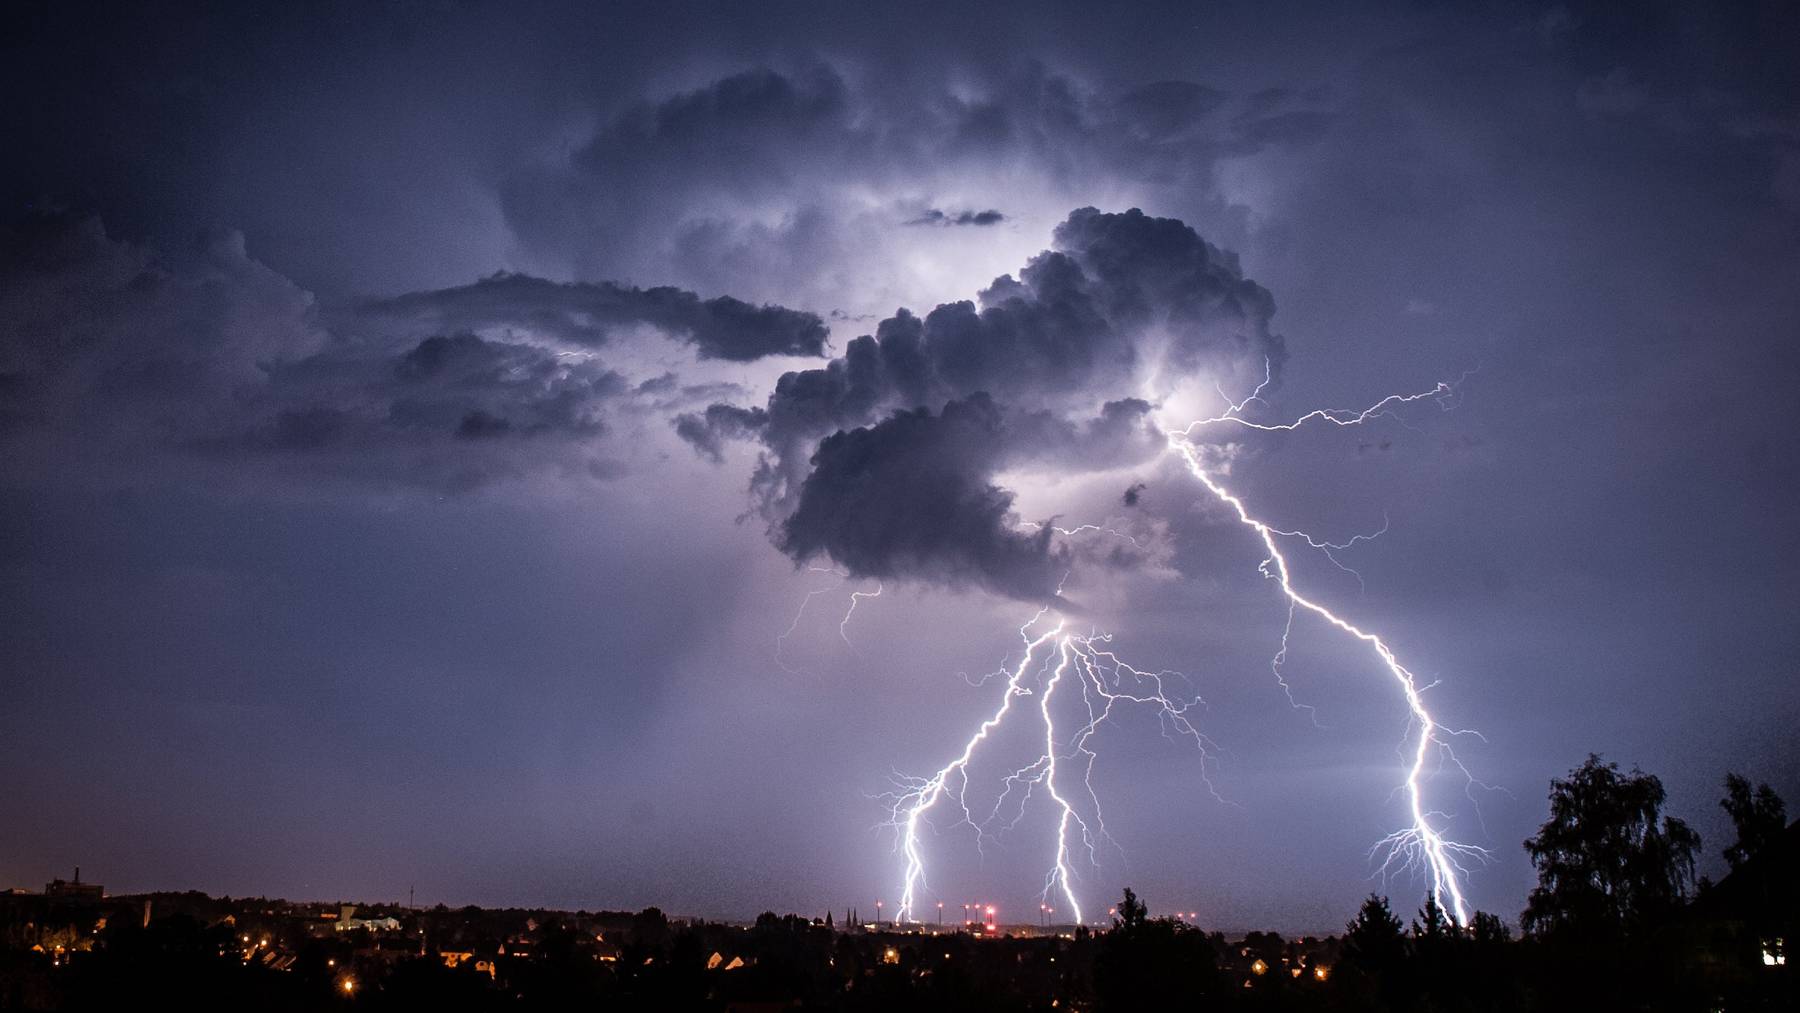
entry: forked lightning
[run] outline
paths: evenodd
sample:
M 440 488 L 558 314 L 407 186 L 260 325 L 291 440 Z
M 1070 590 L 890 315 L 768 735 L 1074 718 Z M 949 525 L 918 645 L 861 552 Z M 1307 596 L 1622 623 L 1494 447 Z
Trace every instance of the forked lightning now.
M 896 922 L 914 921 L 926 877 L 921 833 L 929 812 L 943 803 L 956 806 L 957 824 L 972 826 L 981 847 L 1016 791 L 1019 815 L 1039 786 L 1051 801 L 1056 819 L 1053 860 L 1041 894 L 1046 903 L 1059 897 L 1076 923 L 1082 922 L 1073 858 L 1077 845 L 1094 864 L 1098 843 L 1108 835 L 1090 779 L 1095 757 L 1089 741 L 1119 703 L 1149 707 L 1157 713 L 1165 730 L 1191 739 L 1202 751 L 1202 777 L 1212 789 L 1206 771 L 1212 744 L 1188 717 L 1200 699 L 1172 694 L 1169 685 L 1179 673 L 1142 671 L 1127 664 L 1106 648 L 1110 637 L 1069 631 L 1067 618 L 1045 607 L 1020 629 L 1024 653 L 1009 669 L 1000 702 L 966 742 L 960 753 L 930 777 L 903 779 L 888 797 L 903 868 Z M 1241 417 L 1246 405 L 1261 401 L 1269 380 L 1219 414 L 1167 432 L 1167 446 L 1197 482 L 1258 538 L 1266 555 L 1260 570 L 1278 585 L 1290 613 L 1273 664 L 1279 680 L 1296 614 L 1305 611 L 1367 646 L 1398 687 L 1409 711 L 1411 747 L 1403 783 L 1412 822 L 1377 844 L 1383 874 L 1403 866 L 1419 868 L 1459 924 L 1468 924 L 1469 911 L 1462 883 L 1469 862 L 1486 860 L 1486 850 L 1446 838 L 1436 823 L 1445 817 L 1427 806 L 1423 782 L 1432 756 L 1440 752 L 1459 768 L 1447 738 L 1466 733 L 1447 729 L 1427 710 L 1420 683 L 1383 638 L 1356 625 L 1298 589 L 1280 541 L 1287 539 L 1321 552 L 1341 567 L 1332 552 L 1373 536 L 1362 535 L 1346 543 L 1327 542 L 1300 531 L 1280 529 L 1256 517 L 1204 461 L 1208 445 L 1194 435 L 1214 425 L 1287 432 L 1318 421 L 1348 427 L 1391 415 L 1398 406 L 1426 400 L 1446 403 L 1454 387 L 1445 382 L 1423 393 L 1389 396 L 1362 410 L 1317 410 L 1280 424 L 1259 423 Z M 1006 720 L 1020 698 L 1034 695 L 1042 728 L 1042 754 L 1004 778 L 1002 793 L 989 812 L 978 817 L 969 804 L 970 767 L 978 750 Z M 1052 709 L 1053 697 L 1072 681 L 1080 687 L 1086 718 L 1070 735 L 1059 735 Z M 1068 794 L 1067 767 L 1079 773 L 1080 796 Z

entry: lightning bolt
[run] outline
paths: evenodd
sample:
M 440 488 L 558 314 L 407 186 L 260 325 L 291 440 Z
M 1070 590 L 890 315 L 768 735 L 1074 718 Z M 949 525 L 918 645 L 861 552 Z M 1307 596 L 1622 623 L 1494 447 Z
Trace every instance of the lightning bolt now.
M 889 825 L 897 831 L 896 849 L 903 857 L 901 901 L 895 919 L 902 923 L 913 920 L 919 892 L 927 886 L 921 833 L 939 803 L 954 803 L 960 815 L 955 825 L 974 828 L 978 850 L 1013 791 L 1023 785 L 1014 827 L 1040 784 L 1057 811 L 1054 857 L 1041 893 L 1045 902 L 1059 892 L 1078 924 L 1082 919 L 1072 858 L 1077 840 L 1093 864 L 1098 841 L 1110 839 L 1090 780 L 1097 753 L 1089 745 L 1117 705 L 1146 706 L 1156 711 L 1166 737 L 1174 732 L 1193 740 L 1202 752 L 1201 776 L 1214 797 L 1223 800 L 1206 774 L 1213 743 L 1188 718 L 1191 709 L 1203 703 L 1171 694 L 1166 681 L 1179 674 L 1141 671 L 1122 661 L 1110 650 L 1111 636 L 1070 632 L 1061 614 L 1046 632 L 1032 633 L 1052 610 L 1044 607 L 1018 631 L 1026 649 L 1008 674 L 999 704 L 978 727 L 955 758 L 926 779 L 898 777 L 890 795 Z M 1443 381 L 1427 392 L 1390 395 L 1363 409 L 1317 409 L 1285 423 L 1257 423 L 1241 416 L 1272 382 L 1267 369 L 1264 380 L 1243 400 L 1233 402 L 1220 392 L 1228 408 L 1215 416 L 1166 432 L 1168 450 L 1181 460 L 1189 474 L 1256 537 L 1266 553 L 1259 571 L 1277 584 L 1287 604 L 1286 624 L 1271 668 L 1292 703 L 1292 693 L 1281 672 L 1296 617 L 1304 611 L 1369 648 L 1398 687 L 1409 711 L 1408 739 L 1403 739 L 1404 790 L 1412 823 L 1378 842 L 1371 854 L 1386 852 L 1378 871 L 1423 870 L 1435 895 L 1445 899 L 1458 924 L 1468 924 L 1468 907 L 1461 883 L 1470 862 L 1487 861 L 1487 850 L 1447 838 L 1436 824 L 1446 815 L 1428 808 L 1423 784 L 1433 754 L 1446 758 L 1467 776 L 1448 739 L 1473 732 L 1443 727 L 1425 706 L 1424 687 L 1382 637 L 1357 625 L 1297 588 L 1281 540 L 1296 541 L 1361 579 L 1332 554 L 1378 536 L 1388 529 L 1332 543 L 1297 530 L 1279 528 L 1256 517 L 1204 461 L 1204 445 L 1193 437 L 1207 426 L 1236 426 L 1266 432 L 1294 431 L 1310 423 L 1357 426 L 1380 418 L 1397 418 L 1396 408 L 1430 399 L 1446 409 L 1454 393 L 1454 384 Z M 1006 720 L 1017 698 L 1036 694 L 1043 729 L 1043 753 L 1002 780 L 1004 787 L 991 812 L 978 822 L 968 802 L 970 767 L 977 751 Z M 1051 704 L 1059 687 L 1073 677 L 1080 686 L 1087 720 L 1068 736 L 1059 736 Z M 1065 763 L 1077 766 L 1084 791 L 1080 806 L 1059 779 Z M 1106 530 L 1090 525 L 1060 531 Z M 1409 760 L 1404 745 L 1416 734 Z
M 1309 422 L 1320 421 L 1343 427 L 1357 426 L 1381 417 L 1394 417 L 1394 409 L 1399 406 L 1429 399 L 1437 402 L 1442 407 L 1447 407 L 1454 395 L 1454 384 L 1448 381 L 1438 383 L 1432 390 L 1418 393 L 1390 395 L 1365 409 L 1316 409 L 1288 422 L 1271 424 L 1253 422 L 1241 416 L 1242 409 L 1252 401 L 1261 401 L 1260 395 L 1254 394 L 1240 402 L 1229 405 L 1226 411 L 1212 417 L 1193 421 L 1170 436 L 1189 437 L 1195 429 L 1214 424 L 1233 424 L 1244 428 L 1268 432 L 1296 431 Z
M 1041 893 L 1046 902 L 1059 893 L 1077 924 L 1083 920 L 1072 857 L 1079 846 L 1091 864 L 1097 862 L 1099 843 L 1110 840 L 1091 777 L 1097 754 L 1089 741 L 1120 705 L 1144 706 L 1156 712 L 1166 737 L 1184 736 L 1194 742 L 1202 754 L 1201 778 L 1212 788 L 1205 764 L 1214 755 L 1214 745 L 1191 720 L 1190 712 L 1204 702 L 1174 693 L 1170 684 L 1186 678 L 1177 672 L 1141 670 L 1120 659 L 1110 648 L 1111 635 L 1072 633 L 1061 615 L 1046 632 L 1032 633 L 1051 611 L 1045 607 L 1019 630 L 1025 651 L 1016 665 L 1003 669 L 1008 675 L 999 704 L 966 742 L 959 755 L 927 779 L 897 778 L 897 789 L 887 795 L 891 808 L 888 824 L 897 831 L 897 848 L 905 861 L 897 921 L 913 919 L 919 890 L 926 886 L 922 834 L 930 811 L 940 803 L 954 804 L 955 825 L 973 827 L 978 849 L 995 836 L 992 829 L 1013 793 L 1023 787 L 1014 818 L 1002 830 L 1016 827 L 1033 793 L 1040 785 L 1057 811 L 1054 856 Z M 1004 789 L 987 815 L 978 819 L 968 800 L 969 770 L 978 749 L 1008 717 L 1017 698 L 1036 695 L 1042 730 L 1043 753 L 1002 779 Z M 1067 737 L 1059 733 L 1054 708 L 1058 688 L 1072 680 L 1080 687 L 1084 721 Z M 1079 771 L 1080 802 L 1066 790 L 1065 763 Z
M 775 660 L 782 669 L 790 674 L 800 674 L 787 663 L 784 656 L 785 642 L 795 633 L 812 599 L 843 587 L 841 582 L 837 587 L 826 587 L 808 591 L 802 599 L 789 626 L 775 638 Z M 879 581 L 874 591 L 852 591 L 847 608 L 838 625 L 840 637 L 846 645 L 855 649 L 848 636 L 848 627 L 861 599 L 881 597 L 885 586 Z M 849 573 L 832 568 L 813 565 L 807 568 L 809 572 L 834 574 L 847 583 Z
M 945 797 L 953 799 L 962 811 L 962 822 L 976 828 L 978 844 L 982 833 L 967 805 L 968 768 L 975 751 L 1004 720 L 1017 697 L 1031 693 L 1024 683 L 1039 648 L 1062 633 L 1064 621 L 1060 619 L 1050 630 L 1034 637 L 1028 632 L 1049 612 L 1047 608 L 1041 610 L 1019 630 L 1027 648 L 1018 664 L 1010 670 L 999 705 L 968 740 L 960 754 L 930 777 L 922 780 L 902 778 L 900 787 L 892 796 L 891 824 L 899 830 L 898 847 L 905 859 L 904 884 L 895 918 L 899 923 L 913 920 L 917 892 L 925 883 L 924 859 L 920 837 L 921 824 L 929 810 Z
M 839 625 L 840 636 L 846 645 L 852 646 L 847 633 L 847 628 L 860 600 L 864 598 L 879 598 L 884 590 L 884 583 L 877 582 L 877 588 L 874 592 L 856 591 L 851 593 L 847 609 Z
M 1378 843 L 1375 851 L 1387 851 L 1380 871 L 1417 865 L 1425 869 L 1435 894 L 1448 898 L 1458 924 L 1468 924 L 1468 910 L 1461 883 L 1468 860 L 1486 861 L 1487 850 L 1445 838 L 1432 821 L 1443 814 L 1426 809 L 1422 781 L 1434 750 L 1439 750 L 1461 769 L 1446 737 L 1471 733 L 1443 728 L 1433 717 L 1422 700 L 1425 689 L 1385 640 L 1347 620 L 1295 588 L 1290 565 L 1277 539 L 1299 537 L 1307 546 L 1324 550 L 1349 546 L 1323 543 L 1302 532 L 1279 529 L 1253 516 L 1241 498 L 1229 491 L 1204 464 L 1201 445 L 1191 437 L 1196 429 L 1213 424 L 1230 424 L 1263 431 L 1292 431 L 1314 420 L 1350 427 L 1390 414 L 1396 406 L 1431 399 L 1446 407 L 1455 387 L 1442 381 L 1430 391 L 1389 396 L 1362 410 L 1315 410 L 1287 423 L 1265 424 L 1245 420 L 1238 414 L 1256 393 L 1212 418 L 1200 420 L 1168 433 L 1169 448 L 1180 457 L 1190 474 L 1259 538 L 1267 554 L 1261 572 L 1276 581 L 1290 608 L 1275 666 L 1278 678 L 1297 609 L 1306 611 L 1368 646 L 1400 689 L 1418 738 L 1403 780 L 1413 823 Z
M 831 591 L 832 587 L 809 590 L 801 601 L 789 626 L 775 638 L 775 659 L 778 665 L 790 675 L 800 674 L 788 664 L 784 657 L 785 642 L 794 634 L 813 598 Z M 842 573 L 827 567 L 809 566 L 808 572 L 833 573 L 843 578 Z

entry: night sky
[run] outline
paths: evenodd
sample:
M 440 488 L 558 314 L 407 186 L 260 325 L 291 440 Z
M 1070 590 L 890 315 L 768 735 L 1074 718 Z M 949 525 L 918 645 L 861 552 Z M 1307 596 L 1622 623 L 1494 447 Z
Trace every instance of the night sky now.
M 1386 637 L 1420 679 L 1471 775 L 1433 763 L 1427 790 L 1447 831 L 1494 854 L 1465 880 L 1471 904 L 1516 919 L 1533 876 L 1519 844 L 1544 818 L 1547 783 L 1592 753 L 1660 775 L 1718 876 L 1731 831 L 1716 803 L 1728 769 L 1800 798 L 1794 393 L 1800 377 L 1800 9 L 1791 4 L 556 4 L 436 3 L 12 9 L 0 42 L 0 872 L 0 886 L 37 886 L 77 864 L 112 891 L 197 888 L 216 893 L 624 908 L 724 917 L 894 903 L 902 871 L 882 794 L 949 761 L 988 711 L 1021 624 L 1046 607 L 1142 668 L 1184 672 L 1211 756 L 1137 709 L 1099 728 L 1092 779 L 1112 838 L 1074 868 L 1083 904 L 1101 912 L 1123 885 L 1215 928 L 1333 929 L 1372 888 L 1416 907 L 1424 880 L 1381 876 L 1369 848 L 1404 823 L 1405 702 L 1366 649 L 1302 615 L 1278 682 L 1270 666 L 1287 614 L 1257 541 L 1165 452 L 1162 434 L 1272 382 L 1246 415 L 1267 422 L 1455 385 L 1360 427 L 1214 433 L 1204 452 L 1259 517 L 1333 541 L 1383 531 L 1330 559 L 1295 551 L 1296 579 L 1331 608 Z M 1055 822 L 1041 795 L 987 845 L 939 809 L 923 903 L 987 900 L 1034 921 Z M 1031 744 L 999 735 L 970 789 L 986 805 Z

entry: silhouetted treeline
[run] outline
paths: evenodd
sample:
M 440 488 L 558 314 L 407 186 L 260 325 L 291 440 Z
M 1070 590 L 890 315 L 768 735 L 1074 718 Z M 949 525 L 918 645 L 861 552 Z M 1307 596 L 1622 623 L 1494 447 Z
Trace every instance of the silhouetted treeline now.
M 766 912 L 751 926 L 672 920 L 655 908 L 629 913 L 383 907 L 362 910 L 176 895 L 77 902 L 40 895 L 0 895 L 0 1009 L 118 1009 L 148 1005 L 267 1010 L 653 1010 L 984 1011 L 1305 1010 L 1407 1013 L 1566 1010 L 1758 1011 L 1800 1009 L 1794 975 L 1785 962 L 1800 905 L 1795 871 L 1800 835 L 1772 790 L 1731 775 L 1721 804 L 1733 820 L 1738 839 L 1723 850 L 1732 872 L 1717 885 L 1694 879 L 1700 839 L 1683 821 L 1665 815 L 1660 781 L 1592 758 L 1551 786 L 1549 818 L 1524 847 L 1540 877 L 1514 933 L 1500 916 L 1478 912 L 1460 926 L 1432 895 L 1412 913 L 1394 909 L 1388 897 L 1370 895 L 1337 938 L 1288 940 L 1268 932 L 1231 940 L 1176 919 L 1149 917 L 1144 903 L 1127 888 L 1109 930 L 999 939 L 963 932 L 889 931 Z

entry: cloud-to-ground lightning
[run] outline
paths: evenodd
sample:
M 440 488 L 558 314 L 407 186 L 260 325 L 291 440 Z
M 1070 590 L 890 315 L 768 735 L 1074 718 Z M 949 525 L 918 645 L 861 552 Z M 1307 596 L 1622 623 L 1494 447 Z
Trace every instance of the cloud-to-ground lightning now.
M 904 883 L 895 919 L 903 923 L 913 918 L 919 888 L 923 885 L 925 872 L 923 852 L 919 834 L 921 822 L 929 809 L 946 796 L 956 801 L 962 812 L 964 821 L 982 831 L 967 806 L 968 769 L 976 749 L 1004 721 L 1016 697 L 1030 693 L 1024 684 L 1040 646 L 1061 635 L 1066 621 L 1060 620 L 1048 631 L 1034 637 L 1028 632 L 1047 613 L 1045 608 L 1020 629 L 1026 645 L 1023 657 L 1010 671 L 999 706 L 977 729 L 958 756 L 928 778 L 907 781 L 894 797 L 893 814 L 895 824 L 900 831 L 899 844 L 905 862 Z
M 1441 382 L 1432 391 L 1409 395 L 1392 395 L 1359 412 L 1324 410 L 1311 412 L 1290 423 L 1267 425 L 1242 420 L 1234 410 L 1169 433 L 1169 447 L 1180 456 L 1191 475 L 1257 535 L 1268 555 L 1261 566 L 1265 575 L 1275 580 L 1289 605 L 1289 620 L 1277 658 L 1284 656 L 1295 609 L 1304 610 L 1369 646 L 1401 689 L 1417 731 L 1417 742 L 1404 782 L 1413 824 L 1383 840 L 1390 856 L 1384 864 L 1418 862 L 1424 866 L 1435 894 L 1449 900 L 1449 907 L 1460 925 L 1468 923 L 1468 910 L 1461 883 L 1465 859 L 1487 857 L 1483 849 L 1449 840 L 1433 824 L 1421 781 L 1434 748 L 1448 750 L 1445 731 L 1426 708 L 1417 678 L 1400 660 L 1386 641 L 1345 619 L 1295 588 L 1289 562 L 1277 543 L 1281 537 L 1300 537 L 1311 547 L 1316 541 L 1303 533 L 1280 530 L 1252 515 L 1243 500 L 1226 488 L 1202 461 L 1202 445 L 1191 438 L 1196 429 L 1211 423 L 1229 423 L 1267 431 L 1295 429 L 1312 419 L 1341 425 L 1357 425 L 1379 416 L 1396 405 L 1431 398 L 1443 399 L 1451 394 L 1451 385 Z
M 968 739 L 956 757 L 928 778 L 903 779 L 888 800 L 903 865 L 898 921 L 911 921 L 926 878 L 921 832 L 931 810 L 947 799 L 961 812 L 956 824 L 973 827 L 979 848 L 1014 791 L 1022 787 L 1019 814 L 1040 785 L 1057 814 L 1053 862 L 1044 882 L 1043 900 L 1059 893 L 1077 922 L 1082 921 L 1072 858 L 1077 840 L 1093 864 L 1098 841 L 1108 837 L 1090 781 L 1095 755 L 1089 741 L 1119 703 L 1154 707 L 1164 728 L 1195 740 L 1203 754 L 1202 779 L 1211 743 L 1187 717 L 1200 700 L 1171 695 L 1165 680 L 1174 673 L 1150 673 L 1133 668 L 1108 649 L 1109 636 L 1070 632 L 1067 617 L 1059 614 L 1045 632 L 1033 632 L 1053 610 L 1047 606 L 1020 629 L 1024 655 L 1009 669 L 1000 703 Z M 1279 586 L 1289 613 L 1272 667 L 1285 692 L 1289 689 L 1281 671 L 1297 614 L 1308 613 L 1370 648 L 1402 693 L 1415 739 L 1402 781 L 1412 823 L 1376 845 L 1387 852 L 1380 871 L 1416 865 L 1459 923 L 1467 925 L 1469 913 L 1462 882 L 1469 861 L 1486 859 L 1485 849 L 1448 839 L 1434 821 L 1443 816 L 1427 807 L 1424 783 L 1428 763 L 1439 750 L 1459 767 L 1447 738 L 1463 733 L 1445 728 L 1426 708 L 1423 687 L 1384 638 L 1351 622 L 1297 587 L 1281 543 L 1284 538 L 1325 554 L 1333 564 L 1348 570 L 1331 552 L 1380 535 L 1386 529 L 1335 543 L 1295 530 L 1279 528 L 1253 515 L 1241 497 L 1227 488 L 1205 459 L 1206 445 L 1194 433 L 1214 425 L 1287 432 L 1317 421 L 1347 427 L 1394 415 L 1396 407 L 1429 399 L 1444 404 L 1455 388 L 1444 382 L 1423 393 L 1390 395 L 1361 410 L 1318 409 L 1284 423 L 1259 423 L 1241 417 L 1246 405 L 1261 401 L 1268 379 L 1218 415 L 1167 432 L 1167 445 L 1194 479 L 1259 540 L 1266 555 L 1260 570 Z M 1003 778 L 1003 789 L 991 812 L 979 820 L 967 801 L 971 764 L 977 751 L 1006 720 L 1017 697 L 1036 694 L 1043 728 L 1043 754 Z M 1070 735 L 1058 735 L 1051 699 L 1072 678 L 1079 681 L 1087 719 Z M 1078 805 L 1061 776 L 1069 765 L 1080 771 L 1083 791 Z
M 1003 829 L 1016 825 L 1034 791 L 1041 786 L 1054 805 L 1057 819 L 1053 860 L 1045 878 L 1042 896 L 1047 901 L 1059 893 L 1076 923 L 1083 919 L 1072 856 L 1078 843 L 1092 864 L 1101 841 L 1109 838 L 1091 779 L 1096 754 L 1089 741 L 1120 703 L 1154 709 L 1166 735 L 1190 738 L 1202 751 L 1202 778 L 1208 781 L 1204 762 L 1212 756 L 1212 744 L 1188 716 L 1202 701 L 1175 693 L 1170 683 L 1185 678 L 1174 672 L 1141 670 L 1121 660 L 1111 649 L 1109 635 L 1073 633 L 1062 615 L 1046 632 L 1033 633 L 1050 611 L 1046 607 L 1019 630 L 1025 649 L 1017 664 L 1003 670 L 1008 674 L 1000 703 L 952 761 L 928 778 L 902 779 L 898 790 L 891 794 L 891 823 L 897 830 L 905 867 L 897 918 L 903 922 L 913 915 L 918 892 L 926 883 L 920 830 L 929 810 L 947 798 L 961 812 L 957 824 L 973 828 L 979 846 L 988 839 L 1014 792 L 1019 790 L 1018 813 Z M 1004 791 L 985 815 L 978 816 L 967 800 L 969 769 L 977 749 L 1004 722 L 1017 697 L 1037 695 L 1044 750 L 1031 762 L 1010 772 L 1002 781 Z M 1080 687 L 1085 719 L 1067 736 L 1059 733 L 1052 706 L 1058 689 L 1072 680 Z M 1080 805 L 1062 778 L 1065 762 L 1079 772 Z

